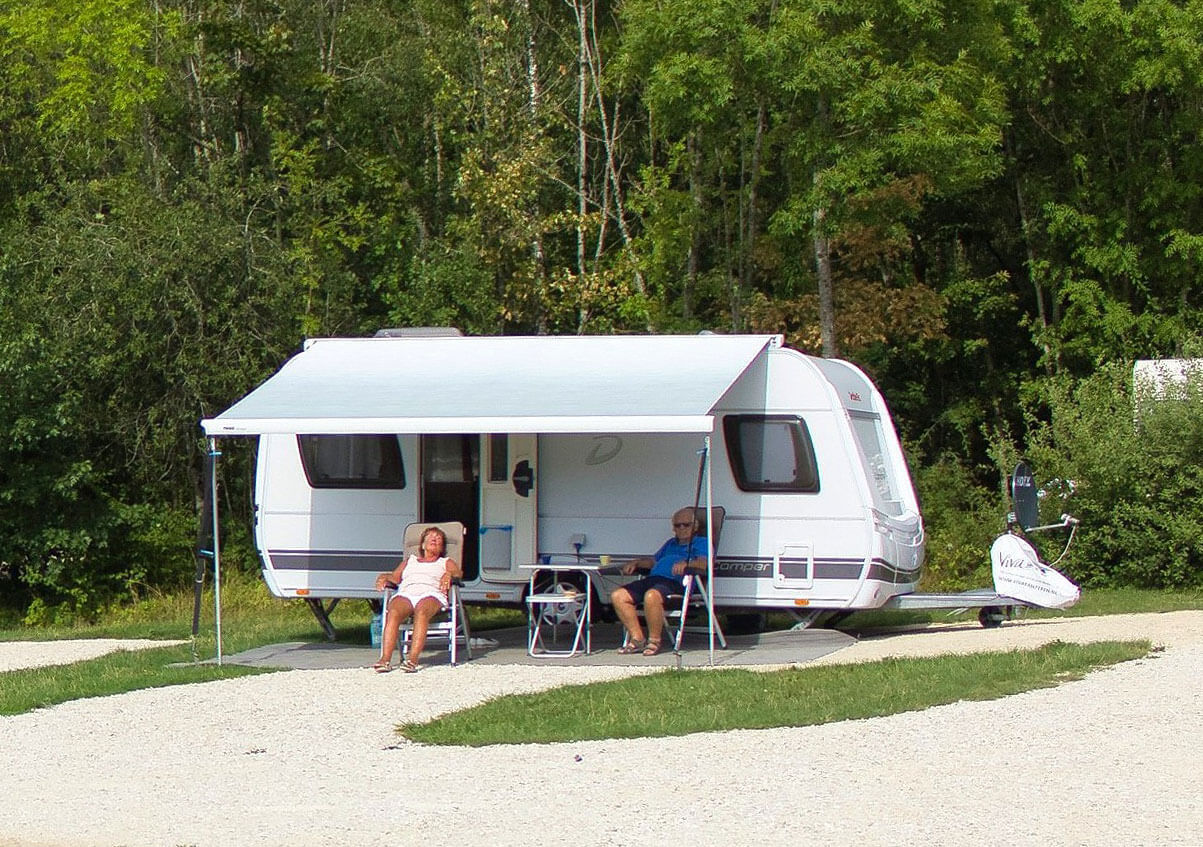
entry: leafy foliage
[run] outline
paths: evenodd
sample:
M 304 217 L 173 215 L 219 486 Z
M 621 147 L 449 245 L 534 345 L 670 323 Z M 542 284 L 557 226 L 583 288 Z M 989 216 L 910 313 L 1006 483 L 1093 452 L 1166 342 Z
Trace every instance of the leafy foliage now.
M 1087 585 L 1174 588 L 1198 585 L 1203 563 L 1203 418 L 1203 383 L 1197 378 L 1180 385 L 1168 385 L 1162 397 L 1147 396 L 1134 405 L 1130 370 L 1121 363 L 1105 365 L 1083 381 L 1049 380 L 1029 401 L 1029 413 L 1045 412 L 1043 419 L 1032 421 L 1028 453 L 1046 481 L 1042 520 L 1055 521 L 1062 512 L 1069 512 L 1083 520 L 1081 535 L 1067 556 L 1067 571 Z
M 1094 583 L 1198 584 L 1191 512 L 1167 504 L 1194 491 L 1194 456 L 1178 438 L 1171 457 L 1144 455 L 1148 438 L 1109 423 L 1092 372 L 1110 373 L 1115 392 L 1131 358 L 1198 353 L 1203 314 L 1195 279 L 1203 243 L 1202 16 L 1197 0 L 959 2 L 711 0 L 369 2 L 352 4 L 254 0 L 32 0 L 0 11 L 0 430 L 0 588 L 35 619 L 88 614 L 113 599 L 186 578 L 201 459 L 197 419 L 227 406 L 313 335 L 365 335 L 384 325 L 453 324 L 470 333 L 772 331 L 811 351 L 831 345 L 875 375 L 911 447 L 933 537 L 932 576 L 956 585 L 977 578 L 975 522 L 994 525 L 1002 454 L 1038 456 L 1041 476 L 1077 480 L 1088 523 L 1075 566 Z M 1128 440 L 1140 463 L 1112 482 L 1090 429 Z M 235 452 L 225 464 L 233 511 L 245 510 L 248 456 Z M 1135 556 L 1141 538 L 1156 555 Z
M 952 454 L 918 470 L 915 483 L 923 494 L 922 507 L 928 531 L 926 564 L 923 579 L 923 589 L 965 590 L 991 584 L 989 552 L 993 539 L 1005 526 L 1006 505 L 1001 490 L 983 487 L 977 481 L 975 472 Z

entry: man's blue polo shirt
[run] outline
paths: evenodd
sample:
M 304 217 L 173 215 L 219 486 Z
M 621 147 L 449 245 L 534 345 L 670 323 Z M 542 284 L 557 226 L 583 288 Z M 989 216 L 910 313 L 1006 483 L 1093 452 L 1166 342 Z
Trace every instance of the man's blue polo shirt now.
M 672 573 L 673 566 L 680 561 L 686 561 L 701 557 L 706 557 L 708 549 L 706 536 L 695 537 L 689 542 L 683 544 L 674 537 L 666 542 L 653 556 L 655 563 L 650 573 L 651 576 L 659 576 L 674 580 L 679 583 L 683 581 L 683 576 Z

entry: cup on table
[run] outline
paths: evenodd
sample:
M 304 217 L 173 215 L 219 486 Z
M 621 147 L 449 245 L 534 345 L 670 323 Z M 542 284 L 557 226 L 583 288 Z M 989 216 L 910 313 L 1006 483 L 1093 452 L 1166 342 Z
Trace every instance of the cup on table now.
M 603 554 L 599 556 L 600 567 L 609 567 L 611 560 L 611 556 L 608 554 Z

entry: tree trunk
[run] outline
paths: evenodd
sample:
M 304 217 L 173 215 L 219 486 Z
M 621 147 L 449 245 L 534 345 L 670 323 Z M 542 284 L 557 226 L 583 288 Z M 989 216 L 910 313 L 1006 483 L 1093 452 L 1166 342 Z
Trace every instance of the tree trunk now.
M 834 290 L 831 256 L 830 239 L 826 231 L 826 208 L 820 207 L 814 211 L 814 248 L 818 283 L 820 331 L 823 357 L 833 358 L 839 355 L 835 325 Z
M 742 200 L 738 274 L 735 287 L 731 295 L 732 329 L 738 332 L 742 327 L 742 312 L 743 292 L 750 284 L 759 224 L 757 213 L 759 177 L 767 119 L 767 112 L 763 99 L 758 105 L 756 126 L 750 163 L 746 170 L 746 199 Z
M 700 142 L 696 132 L 690 134 L 687 143 L 687 152 L 689 160 L 689 181 L 691 198 L 693 202 L 693 218 L 690 228 L 690 239 L 685 286 L 682 295 L 682 317 L 688 319 L 692 317 L 692 294 L 696 287 L 699 272 L 700 260 L 699 255 L 701 246 L 700 227 L 702 216 L 702 196 L 700 166 Z
M 521 4 L 527 28 L 526 49 L 526 64 L 528 87 L 528 105 L 530 128 L 530 134 L 533 139 L 539 135 L 539 117 L 542 97 L 534 19 L 530 12 L 530 0 L 522 0 Z M 535 302 L 535 314 L 536 332 L 541 335 L 547 333 L 546 312 L 543 302 L 543 296 L 546 289 L 546 259 L 541 228 L 536 226 L 530 247 L 533 266 L 532 271 Z M 538 208 L 531 208 L 531 215 L 538 215 Z
M 839 355 L 835 323 L 834 290 L 830 238 L 827 219 L 828 207 L 825 200 L 820 200 L 813 213 L 813 237 L 818 289 L 820 334 L 823 357 L 833 358 Z M 830 120 L 826 95 L 821 94 L 818 100 L 818 119 L 829 132 Z M 821 169 L 816 167 L 812 179 L 816 188 L 820 188 Z M 816 192 L 821 198 L 823 192 Z
M 574 7 L 578 28 L 577 131 L 578 162 L 577 187 L 578 192 L 577 249 L 577 273 L 579 279 L 583 279 L 586 272 L 585 261 L 586 248 L 585 241 L 585 222 L 588 209 L 587 182 L 587 166 L 588 140 L 585 127 L 587 100 L 588 56 L 588 40 L 586 20 L 587 13 L 584 0 L 574 0 Z
M 602 80 L 603 70 L 596 32 L 595 8 L 591 1 L 589 19 L 581 21 L 582 30 L 589 34 L 581 43 L 587 52 L 587 63 L 593 88 L 593 96 L 597 106 L 601 132 L 601 142 L 604 155 L 605 181 L 608 185 L 608 206 L 612 205 L 614 212 L 613 216 L 623 241 L 625 251 L 630 259 L 634 286 L 641 295 L 647 291 L 643 275 L 633 254 L 633 236 L 627 221 L 620 170 L 618 164 L 617 144 L 619 121 L 618 104 L 614 106 L 613 117 L 607 112 L 605 100 L 602 94 Z
M 1008 134 L 1006 149 L 1014 167 L 1014 193 L 1019 217 L 1020 231 L 1023 239 L 1029 277 L 1033 289 L 1038 323 L 1042 331 L 1047 330 L 1049 324 L 1045 303 L 1045 293 L 1040 279 L 1041 273 L 1038 265 L 1033 241 L 1031 224 L 1024 195 L 1017 161 L 1011 140 Z M 1054 364 L 1051 360 L 1051 352 L 1046 341 L 1041 340 L 1041 346 L 1049 374 L 1053 372 Z

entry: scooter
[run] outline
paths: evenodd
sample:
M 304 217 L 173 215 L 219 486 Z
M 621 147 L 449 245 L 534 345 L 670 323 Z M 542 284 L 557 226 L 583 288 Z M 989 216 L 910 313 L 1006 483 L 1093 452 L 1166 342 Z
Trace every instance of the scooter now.
M 1011 479 L 1011 497 L 1014 510 L 1008 516 L 1006 530 L 994 540 L 990 552 L 995 592 L 1002 597 L 1014 599 L 1023 605 L 1062 609 L 1073 606 L 1080 598 L 1080 588 L 1054 567 L 1063 559 L 1070 546 L 1079 523 L 1078 519 L 1063 513 L 1057 523 L 1038 525 L 1038 493 L 1032 470 L 1021 461 L 1016 467 Z M 1069 529 L 1069 535 L 1061 555 L 1051 564 L 1043 562 L 1028 536 L 1032 533 Z

